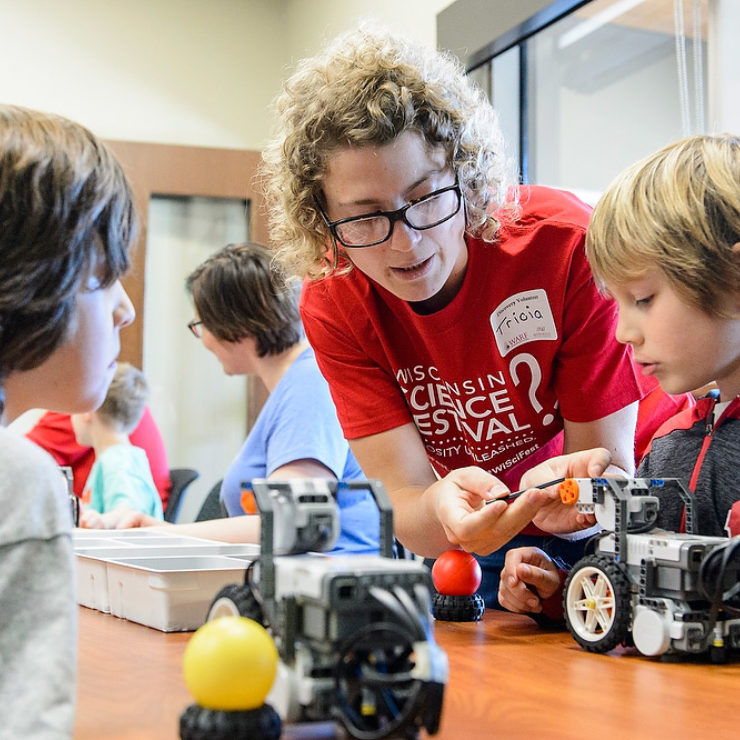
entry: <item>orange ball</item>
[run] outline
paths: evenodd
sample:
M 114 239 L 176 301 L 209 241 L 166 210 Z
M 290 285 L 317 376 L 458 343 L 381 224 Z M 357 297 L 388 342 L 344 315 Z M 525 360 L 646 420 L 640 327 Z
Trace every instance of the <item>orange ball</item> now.
M 432 568 L 432 580 L 437 591 L 442 594 L 456 596 L 471 595 L 475 593 L 480 585 L 482 576 L 480 565 L 473 555 L 461 550 L 448 550 L 437 558 Z

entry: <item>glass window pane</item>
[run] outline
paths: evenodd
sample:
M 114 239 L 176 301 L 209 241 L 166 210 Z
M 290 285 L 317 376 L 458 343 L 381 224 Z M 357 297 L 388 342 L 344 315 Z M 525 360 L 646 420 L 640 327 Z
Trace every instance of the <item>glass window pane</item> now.
M 499 122 L 507 147 L 507 155 L 512 158 L 518 168 L 520 161 L 520 67 L 521 53 L 518 45 L 501 54 L 491 61 L 491 98 L 499 118 Z
M 248 209 L 246 201 L 196 197 L 176 197 L 154 196 L 149 202 L 147 232 L 147 269 L 145 289 L 143 368 L 151 387 L 151 409 L 165 440 L 170 467 L 195 468 L 201 475 L 188 489 L 188 506 L 180 511 L 186 521 L 197 514 L 199 501 L 223 475 L 245 439 L 247 414 L 247 382 L 244 376 L 226 377 L 219 362 L 186 327 L 193 316 L 192 300 L 185 290 L 185 279 L 193 269 L 212 253 L 229 243 L 246 241 L 248 233 Z
M 677 44 L 674 34 L 673 4 L 654 0 L 597 0 L 540 32 L 524 44 L 528 74 L 529 181 L 570 189 L 592 202 L 618 172 L 631 163 L 675 139 L 706 129 L 700 92 L 706 89 L 706 45 L 701 28 L 693 41 L 693 1 L 684 2 L 684 44 Z

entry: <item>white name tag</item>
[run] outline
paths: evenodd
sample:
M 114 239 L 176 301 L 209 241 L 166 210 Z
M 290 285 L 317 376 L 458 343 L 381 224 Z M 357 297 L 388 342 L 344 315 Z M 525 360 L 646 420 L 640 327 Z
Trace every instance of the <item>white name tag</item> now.
M 490 315 L 490 322 L 497 346 L 503 358 L 514 349 L 533 341 L 557 339 L 557 332 L 546 292 L 542 288 L 515 294 L 503 301 Z

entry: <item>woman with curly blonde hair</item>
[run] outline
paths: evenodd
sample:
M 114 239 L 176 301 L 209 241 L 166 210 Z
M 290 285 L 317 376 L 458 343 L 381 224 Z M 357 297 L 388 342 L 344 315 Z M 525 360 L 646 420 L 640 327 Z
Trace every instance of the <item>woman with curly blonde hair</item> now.
M 341 146 L 386 145 L 407 129 L 421 133 L 427 144 L 442 147 L 446 161 L 454 167 L 462 197 L 465 201 L 468 231 L 489 241 L 494 239 L 499 223 L 491 211 L 504 203 L 515 172 L 503 156 L 504 144 L 495 112 L 479 89 L 468 84 L 454 61 L 424 47 L 366 32 L 357 47 L 352 36 L 342 37 L 323 55 L 303 62 L 287 83 L 285 92 L 278 100 L 278 132 L 264 156 L 273 241 L 283 246 L 280 256 L 300 274 L 323 276 L 337 268 L 338 253 L 335 249 L 332 262 L 326 262 L 326 246 L 332 235 L 316 206 L 329 154 Z
M 570 530 L 580 525 L 552 499 L 553 493 L 531 490 L 509 505 L 483 503 L 518 485 L 524 472 L 553 456 L 600 447 L 597 453 L 556 458 L 526 476 L 529 486 L 562 474 L 601 474 L 609 463 L 631 473 L 634 465 L 633 443 L 640 390 L 628 352 L 614 340 L 614 305 L 593 286 L 583 246 L 590 209 L 570 194 L 546 188 L 514 186 L 493 108 L 450 56 L 418 46 L 380 30 L 365 27 L 339 37 L 322 54 L 300 63 L 277 100 L 277 132 L 263 159 L 273 239 L 280 259 L 306 280 L 300 307 L 307 335 L 331 390 L 343 429 L 366 476 L 383 479 L 395 506 L 396 535 L 407 548 L 430 558 L 457 546 L 484 556 L 501 547 L 533 519 L 552 530 Z M 483 597 L 494 606 L 503 553 L 484 559 Z M 540 530 L 524 541 L 543 544 Z M 551 537 L 553 551 L 570 547 Z

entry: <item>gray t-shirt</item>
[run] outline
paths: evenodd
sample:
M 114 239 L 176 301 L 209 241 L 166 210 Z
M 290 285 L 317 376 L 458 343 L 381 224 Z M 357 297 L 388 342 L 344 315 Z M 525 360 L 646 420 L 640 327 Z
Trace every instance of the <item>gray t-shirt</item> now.
M 77 621 L 70 505 L 63 476 L 50 456 L 30 441 L 4 429 L 0 429 L 0 740 L 53 740 L 72 737 L 76 687 Z

